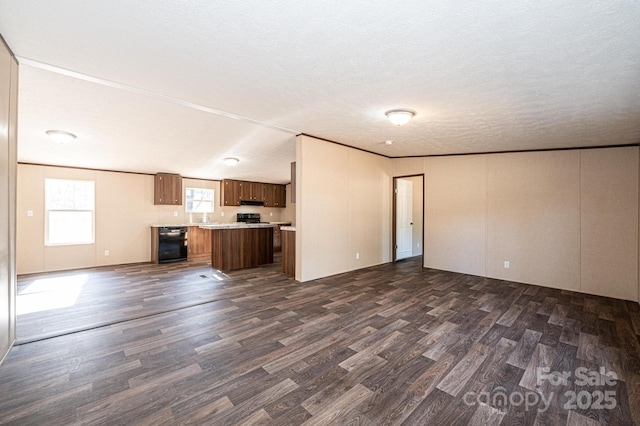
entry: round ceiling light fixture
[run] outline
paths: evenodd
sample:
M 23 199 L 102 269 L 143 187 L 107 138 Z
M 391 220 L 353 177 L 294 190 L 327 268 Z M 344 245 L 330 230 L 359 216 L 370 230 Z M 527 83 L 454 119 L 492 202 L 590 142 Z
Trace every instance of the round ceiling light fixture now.
M 72 133 L 60 130 L 47 130 L 46 133 L 50 139 L 57 143 L 64 144 L 72 142 L 76 139 L 76 135 L 72 134 Z
M 410 110 L 400 109 L 395 109 L 393 110 L 388 110 L 385 114 L 391 123 L 397 126 L 401 126 L 407 123 L 415 116 L 415 112 Z
M 234 166 L 238 164 L 239 163 L 239 159 L 234 157 L 228 157 L 223 159 L 224 163 L 228 166 Z
M 393 144 L 393 140 L 387 140 L 383 143 L 385 143 L 385 145 L 391 145 Z

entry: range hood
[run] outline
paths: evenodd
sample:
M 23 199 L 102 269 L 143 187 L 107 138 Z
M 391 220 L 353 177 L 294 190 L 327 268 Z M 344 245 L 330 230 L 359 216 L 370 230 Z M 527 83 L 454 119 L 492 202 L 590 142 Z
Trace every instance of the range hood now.
M 264 201 L 248 200 L 241 200 L 240 203 L 240 205 L 249 206 L 264 206 Z

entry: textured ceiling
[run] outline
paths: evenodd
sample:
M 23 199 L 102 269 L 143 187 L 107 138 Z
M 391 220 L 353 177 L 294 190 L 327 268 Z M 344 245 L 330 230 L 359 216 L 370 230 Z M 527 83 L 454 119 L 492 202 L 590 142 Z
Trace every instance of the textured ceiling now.
M 19 161 L 149 172 L 170 171 L 203 178 L 234 177 L 279 182 L 288 181 L 288 164 L 295 159 L 294 133 L 302 132 L 393 157 L 402 156 L 631 144 L 640 140 L 640 3 L 631 1 L 520 1 L 451 2 L 418 0 L 396 1 L 197 1 L 51 0 L 28 1 L 0 0 L 0 32 L 21 62 L 19 144 Z M 43 136 L 45 129 L 60 128 L 79 134 L 74 145 L 52 146 Z M 385 110 L 404 107 L 418 112 L 413 121 L 398 129 L 385 120 Z M 235 169 L 224 168 L 219 161 L 230 154 L 243 160 Z

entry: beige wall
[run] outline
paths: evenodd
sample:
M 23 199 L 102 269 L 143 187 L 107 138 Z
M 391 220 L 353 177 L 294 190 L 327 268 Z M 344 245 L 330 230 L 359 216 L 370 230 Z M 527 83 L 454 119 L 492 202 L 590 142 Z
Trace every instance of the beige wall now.
M 18 274 L 150 261 L 150 224 L 156 223 L 169 224 L 179 224 L 202 221 L 203 214 L 192 215 L 184 211 L 185 206 L 153 205 L 154 177 L 149 175 L 88 170 L 46 166 L 20 164 L 18 168 L 17 225 L 18 239 L 17 252 Z M 92 180 L 96 182 L 95 244 L 84 245 L 45 247 L 44 242 L 44 182 L 45 178 Z M 220 207 L 220 182 L 185 178 L 182 187 L 201 187 L 215 189 L 214 212 L 205 218 L 210 222 L 234 222 L 238 212 L 259 212 L 265 221 L 280 221 L 282 209 L 250 206 L 234 207 Z M 33 211 L 33 216 L 26 216 L 29 210 Z M 105 256 L 105 250 L 109 250 L 109 256 Z
M 297 147 L 296 260 L 296 279 L 302 281 L 323 277 L 390 261 L 391 197 L 391 161 L 386 158 L 304 136 L 298 136 L 296 143 Z
M 286 221 L 291 222 L 295 227 L 296 221 L 296 203 L 291 202 L 291 198 L 292 184 L 287 184 L 286 187 L 286 193 L 287 199 L 286 203 L 287 203 L 285 208 L 281 210 L 280 221 Z
M 486 156 L 453 156 L 451 157 L 431 157 L 425 159 L 425 234 L 424 238 L 425 252 L 424 263 L 425 267 L 483 276 L 486 275 L 485 263 L 486 257 Z
M 412 255 L 417 256 L 422 255 L 423 223 L 423 211 L 424 207 L 423 192 L 423 184 L 424 176 L 414 176 L 416 177 L 406 178 L 412 181 L 412 189 L 413 193 L 412 206 L 412 217 L 413 221 L 412 240 L 413 246 Z
M 496 278 L 566 289 L 576 290 L 580 289 L 580 150 L 487 155 L 487 276 Z M 504 261 L 510 261 L 510 269 L 504 269 Z
M 638 292 L 634 285 L 638 278 L 638 166 L 638 148 L 610 149 L 587 150 L 581 151 L 581 220 L 581 277 L 582 291 L 589 293 L 631 300 L 638 300 Z
M 16 275 L 15 262 L 15 245 L 16 241 L 15 228 L 15 184 L 17 140 L 17 115 L 18 65 L 16 61 L 2 39 L 0 39 L 0 364 L 3 360 L 15 341 L 15 321 L 16 317 L 15 304 Z
M 424 158 L 425 182 L 425 253 L 424 266 L 433 268 L 578 291 L 630 300 L 639 300 L 638 272 L 638 209 L 639 147 L 497 154 Z M 414 172 L 420 167 L 415 159 L 403 159 L 403 163 L 394 160 L 394 174 L 401 175 Z M 509 269 L 504 268 L 504 261 L 509 261 Z
M 422 174 L 424 173 L 425 161 L 425 157 L 410 157 L 406 158 L 400 158 L 392 160 L 392 172 L 393 176 L 406 176 Z

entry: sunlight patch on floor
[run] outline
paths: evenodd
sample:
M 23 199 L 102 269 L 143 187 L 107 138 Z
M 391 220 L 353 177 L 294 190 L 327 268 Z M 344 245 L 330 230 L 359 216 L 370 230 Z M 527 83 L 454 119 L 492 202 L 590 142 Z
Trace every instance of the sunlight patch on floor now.
M 19 292 L 17 296 L 16 305 L 17 315 L 21 315 L 55 309 L 65 308 L 74 305 L 88 279 L 88 274 L 75 275 L 38 279 Z

